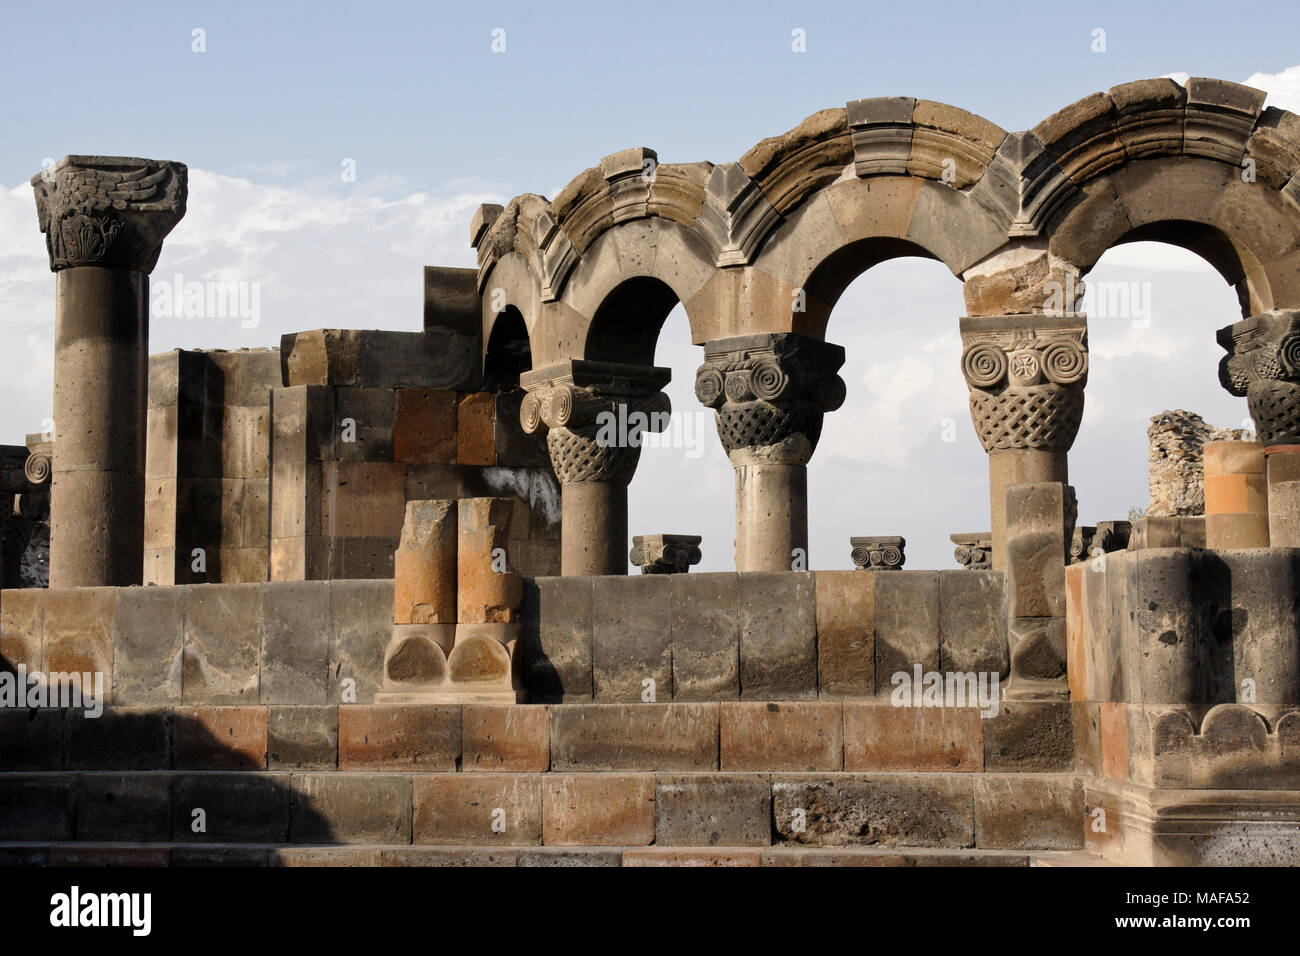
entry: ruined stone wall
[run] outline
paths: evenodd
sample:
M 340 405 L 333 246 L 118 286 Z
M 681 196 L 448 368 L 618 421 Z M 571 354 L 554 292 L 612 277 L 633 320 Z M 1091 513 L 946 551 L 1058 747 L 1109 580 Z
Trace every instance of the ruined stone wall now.
M 1208 442 L 1242 439 L 1244 432 L 1240 429 L 1220 428 L 1206 423 L 1198 414 L 1179 409 L 1154 416 L 1148 429 L 1150 501 L 1146 514 L 1153 517 L 1176 516 L 1196 516 L 1205 514 L 1203 448 Z
M 145 584 L 164 584 L 266 581 L 269 574 L 269 513 L 270 393 L 281 381 L 278 349 L 227 351 L 178 350 L 150 357 L 145 517 Z

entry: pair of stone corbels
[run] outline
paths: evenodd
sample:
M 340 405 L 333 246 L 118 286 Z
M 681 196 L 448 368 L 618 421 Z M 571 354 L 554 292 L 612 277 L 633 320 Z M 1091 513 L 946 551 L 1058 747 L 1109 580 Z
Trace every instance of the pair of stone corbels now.
M 959 566 L 967 570 L 990 570 L 992 566 L 992 536 L 990 531 L 981 533 L 956 533 L 949 536 L 954 546 L 954 557 Z
M 887 570 L 901 570 L 905 562 L 905 539 L 900 536 L 880 536 L 860 537 L 850 537 L 851 558 L 856 570 L 882 571 Z
M 1233 395 L 1246 397 L 1251 415 L 1255 423 L 1259 441 L 1266 446 L 1300 444 L 1300 310 L 1275 310 L 1248 318 L 1218 330 L 1217 340 L 1228 354 L 1220 361 L 1219 374 L 1222 386 Z
M 642 574 L 672 574 L 687 573 L 692 565 L 698 564 L 702 559 L 701 536 L 669 534 L 633 536 L 633 546 L 629 554 L 630 562 L 641 569 Z
M 187 168 L 179 163 L 125 157 L 69 156 L 32 178 L 40 229 L 45 235 L 51 270 L 57 274 L 57 289 L 54 417 L 59 439 L 50 470 L 52 478 L 50 586 L 122 586 L 142 583 L 143 567 L 145 430 L 147 410 L 148 278 L 159 257 L 163 240 L 186 212 Z
M 1076 526 L 1070 541 L 1069 563 L 1081 563 L 1101 554 L 1124 550 L 1128 548 L 1132 530 L 1131 522 L 1126 521 L 1101 521 L 1095 526 Z
M 519 611 L 524 581 L 509 563 L 510 523 L 514 502 L 507 498 L 476 498 L 456 500 L 417 500 L 408 502 L 400 543 L 394 558 L 394 622 L 392 636 L 385 654 L 383 687 L 379 699 L 390 702 L 517 702 L 525 697 L 514 663 L 520 634 Z

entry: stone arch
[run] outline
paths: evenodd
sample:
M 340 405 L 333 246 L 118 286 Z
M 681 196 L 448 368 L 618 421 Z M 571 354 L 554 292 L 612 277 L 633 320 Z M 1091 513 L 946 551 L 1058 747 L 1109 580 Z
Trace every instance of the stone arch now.
M 518 387 L 521 374 L 532 368 L 532 352 L 529 331 L 521 311 L 514 306 L 508 305 L 496 315 L 484 346 L 484 387 L 493 390 Z

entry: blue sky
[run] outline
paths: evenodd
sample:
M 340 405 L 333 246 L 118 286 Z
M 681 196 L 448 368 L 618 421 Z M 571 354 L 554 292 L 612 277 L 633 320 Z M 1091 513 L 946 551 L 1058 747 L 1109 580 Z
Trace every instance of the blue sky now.
M 312 328 L 421 328 L 423 264 L 470 265 L 469 224 L 477 205 L 529 191 L 552 195 L 580 171 L 621 147 L 651 146 L 664 162 L 733 161 L 761 139 L 784 132 L 811 113 L 859 97 L 912 94 L 976 111 L 1009 130 L 1026 128 L 1080 97 L 1133 79 L 1187 73 L 1253 83 L 1269 91 L 1269 103 L 1300 111 L 1300 5 L 1099 3 L 1067 5 L 776 3 L 363 4 L 73 3 L 8 5 L 0 43 L 0 305 L 0 443 L 19 443 L 51 413 L 54 288 L 27 181 L 46 160 L 75 152 L 178 159 L 191 167 L 189 213 L 167 240 L 153 278 L 245 282 L 260 290 L 260 321 L 153 316 L 149 348 L 275 346 L 283 333 Z M 828 419 L 809 472 L 812 567 L 848 567 L 848 535 L 904 534 L 910 567 L 953 567 L 949 533 L 988 530 L 987 461 L 970 425 L 956 322 L 964 310 L 960 283 L 937 262 L 904 258 L 876 266 L 850 286 L 833 313 L 827 337 L 847 349 L 848 402 Z M 1141 242 L 1108 252 L 1087 280 L 1139 283 L 1151 313 L 1147 326 L 1090 317 L 1091 367 L 1084 421 L 1070 460 L 1083 523 L 1119 518 L 1147 503 L 1147 422 L 1165 408 L 1188 408 L 1221 425 L 1241 426 L 1247 408 L 1217 385 L 1214 330 L 1238 318 L 1235 295 L 1210 267 L 1185 251 Z M 733 474 L 714 433 L 699 454 L 647 449 L 630 491 L 630 531 L 703 534 L 706 570 L 731 567 Z M 701 358 L 678 308 L 662 331 L 655 361 L 674 370 L 669 392 L 678 411 L 699 410 L 690 386 Z M 345 157 L 357 160 L 357 182 L 340 181 Z M 794 29 L 806 31 L 807 53 L 790 50 Z M 195 28 L 205 30 L 206 53 L 190 51 Z M 491 52 L 495 28 L 505 29 L 506 53 Z M 1096 28 L 1105 30 L 1106 52 L 1092 52 Z M 955 442 L 940 437 L 955 422 Z

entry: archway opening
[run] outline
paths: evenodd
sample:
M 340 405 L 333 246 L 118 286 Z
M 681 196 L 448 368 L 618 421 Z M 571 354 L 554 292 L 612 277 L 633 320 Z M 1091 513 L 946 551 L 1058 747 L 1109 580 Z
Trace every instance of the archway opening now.
M 526 324 L 521 312 L 513 306 L 507 306 L 497 318 L 492 327 L 485 352 L 484 373 L 484 388 L 491 390 L 503 390 L 519 387 L 520 374 L 532 368 L 531 346 Z

